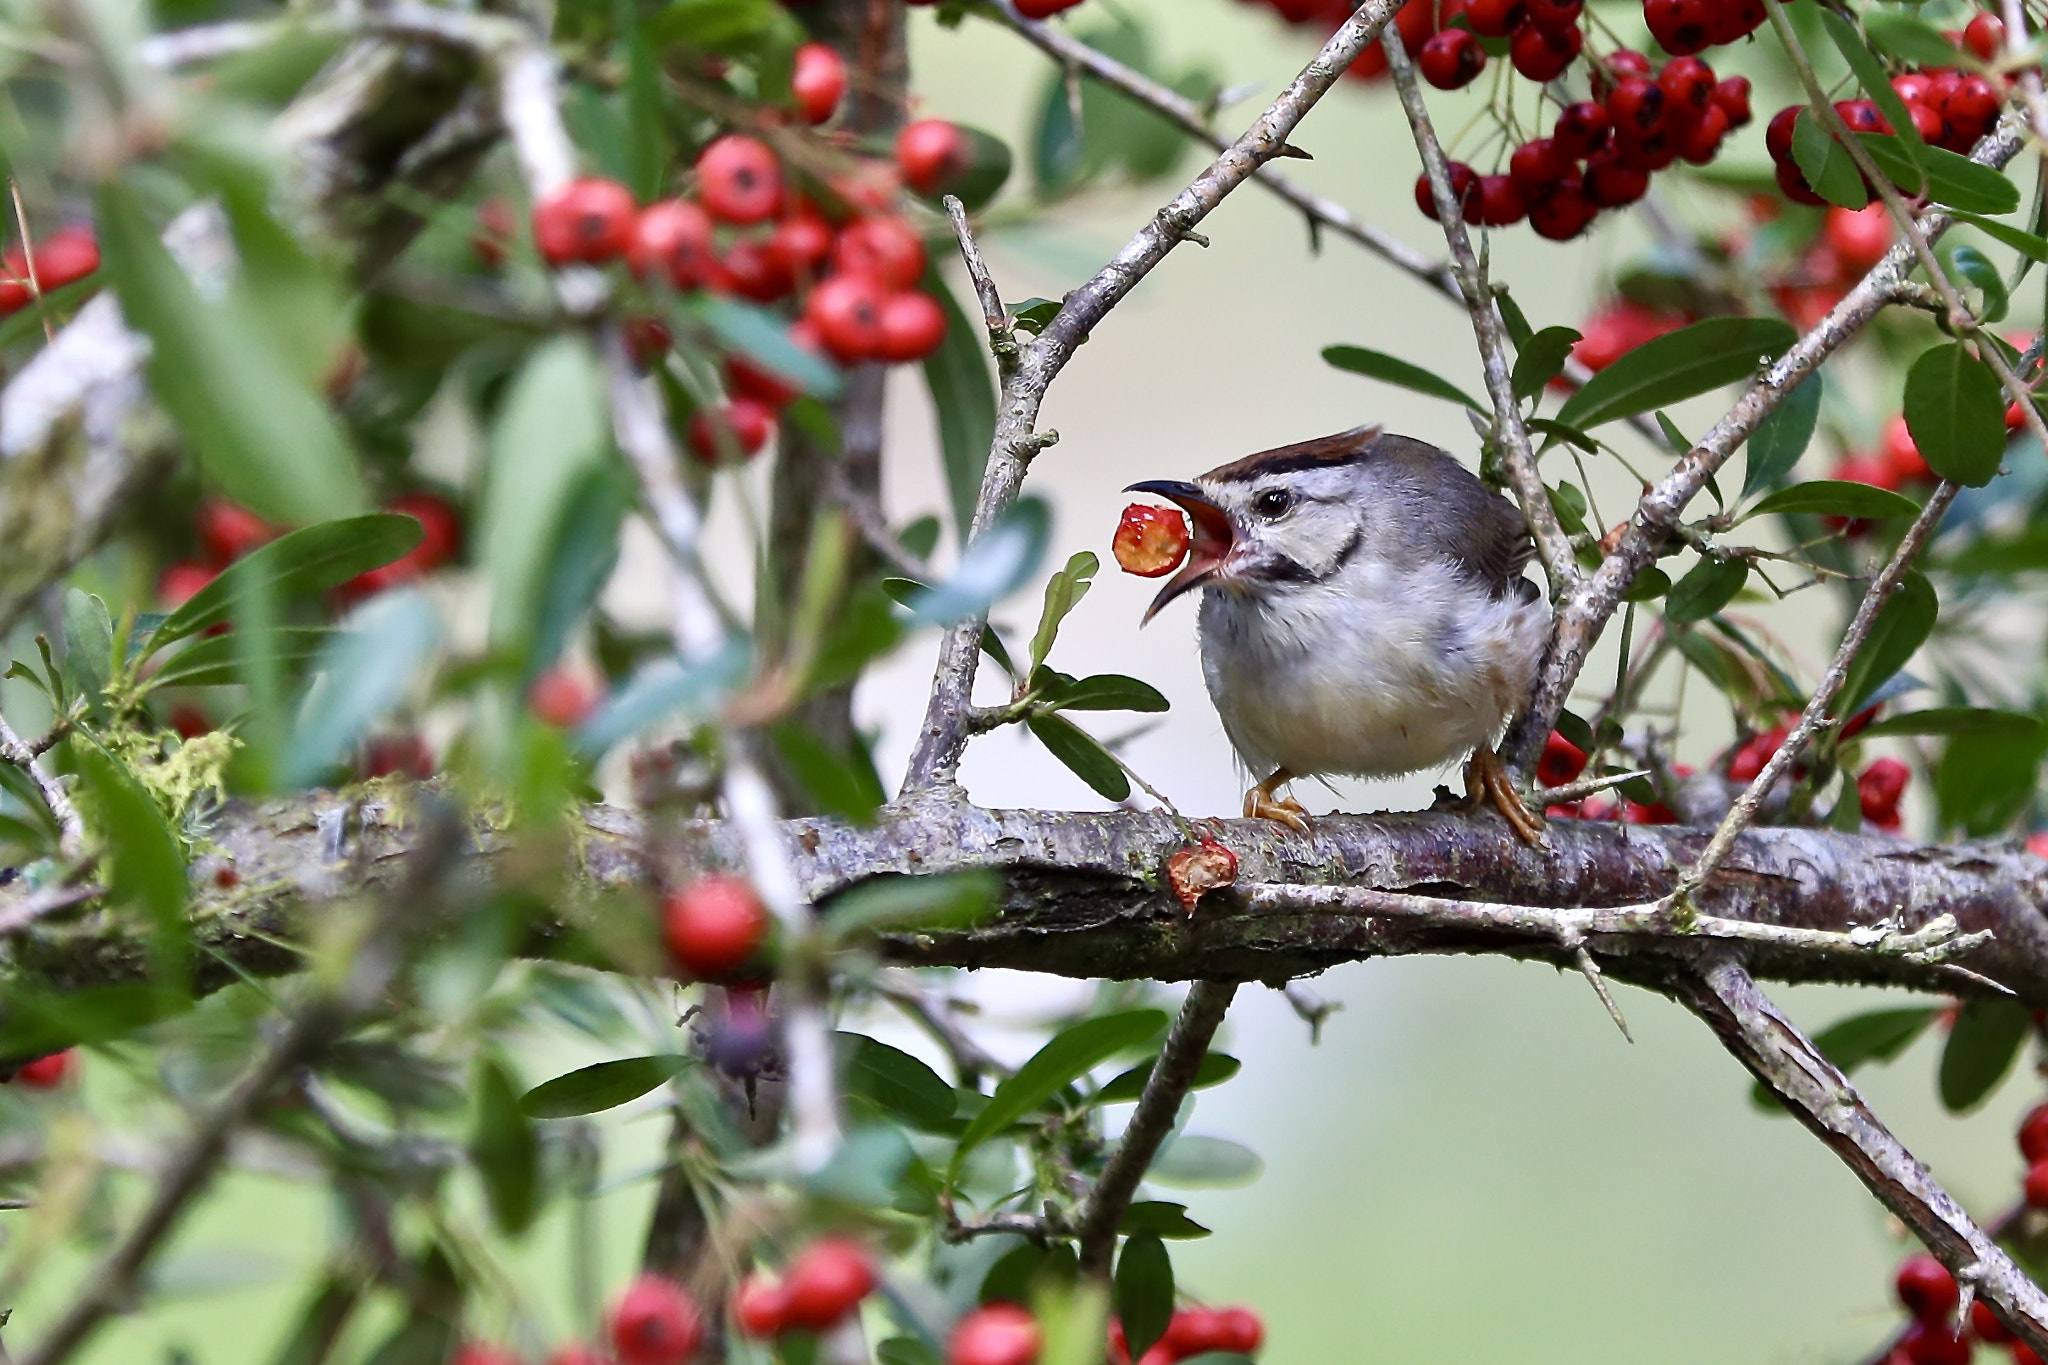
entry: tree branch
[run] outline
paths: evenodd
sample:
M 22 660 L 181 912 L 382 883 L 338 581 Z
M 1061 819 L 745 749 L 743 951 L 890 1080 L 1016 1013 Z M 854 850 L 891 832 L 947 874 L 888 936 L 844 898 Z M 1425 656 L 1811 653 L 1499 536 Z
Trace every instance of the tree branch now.
M 1135 1109 L 1114 1152 L 1110 1156 L 1079 1221 L 1079 1260 L 1083 1274 L 1106 1278 L 1120 1225 L 1138 1186 L 1162 1142 L 1174 1128 L 1181 1107 L 1239 986 L 1235 981 L 1195 981 L 1147 1079 Z
M 1758 988 L 1744 968 L 1724 959 L 1711 965 L 1683 989 L 1680 998 L 1712 1028 L 1725 1047 L 1780 1099 L 1787 1109 L 1829 1146 L 1890 1212 L 1901 1220 L 1963 1284 L 1971 1287 L 2004 1324 L 2038 1352 L 2048 1350 L 2048 1297 L 1967 1214 L 1869 1109 L 1852 1084 Z

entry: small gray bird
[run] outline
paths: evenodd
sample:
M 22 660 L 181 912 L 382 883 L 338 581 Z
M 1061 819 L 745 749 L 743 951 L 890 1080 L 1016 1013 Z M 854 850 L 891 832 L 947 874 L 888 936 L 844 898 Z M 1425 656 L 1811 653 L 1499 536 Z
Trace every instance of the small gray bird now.
M 1169 498 L 1191 516 L 1193 531 L 1188 561 L 1156 596 L 1144 619 L 1197 586 L 1204 589 L 1197 625 L 1207 688 L 1235 749 L 1258 782 L 1246 794 L 1243 813 L 1307 829 L 1305 809 L 1276 791 L 1293 778 L 1324 773 L 1384 777 L 1442 767 L 1470 753 L 1465 782 L 1472 801 L 1489 798 L 1523 840 L 1538 841 L 1543 826 L 1516 795 L 1492 747 L 1508 719 L 1529 697 L 1550 618 L 1537 585 L 1521 576 L 1534 548 L 1522 514 L 1440 448 L 1372 426 L 1248 456 L 1188 481 L 1134 483 L 1130 490 Z

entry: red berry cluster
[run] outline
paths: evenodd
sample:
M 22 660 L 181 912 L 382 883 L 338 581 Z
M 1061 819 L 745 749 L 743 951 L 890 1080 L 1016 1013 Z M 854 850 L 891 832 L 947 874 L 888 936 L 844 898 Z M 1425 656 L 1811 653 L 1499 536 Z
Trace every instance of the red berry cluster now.
M 749 882 L 738 876 L 714 873 L 669 893 L 661 909 L 663 937 L 679 969 L 688 976 L 701 980 L 726 981 L 758 955 L 767 935 L 770 917 Z
M 33 273 L 29 253 L 19 243 L 0 253 L 0 316 L 11 314 L 27 306 L 36 295 L 62 287 L 93 274 L 100 266 L 100 253 L 95 234 L 90 225 L 80 224 L 64 227 L 33 247 Z
M 66 1049 L 29 1060 L 17 1068 L 9 1080 L 37 1090 L 53 1090 L 59 1087 L 76 1071 L 79 1061 L 75 1049 Z
M 1903 415 L 1893 417 L 1886 427 L 1877 450 L 1866 454 L 1849 454 L 1831 470 L 1830 477 L 1839 480 L 1858 482 L 1895 491 L 1906 486 L 1932 484 L 1935 476 L 1920 452 Z M 1868 522 L 1831 519 L 1831 524 L 1852 534 L 1867 530 Z
M 1913 1319 L 1884 1358 L 1884 1365 L 1969 1365 L 1974 1353 L 1973 1342 L 2007 1346 L 2015 1365 L 2041 1365 L 2040 1356 L 2015 1338 L 1981 1300 L 1973 1300 L 1966 1324 L 1958 1325 L 1955 1318 L 1961 1299 L 1960 1288 L 1950 1272 L 1932 1255 L 1922 1252 L 1906 1258 L 1895 1275 L 1894 1292 Z M 2028 1116 L 2030 1122 L 2038 1116 L 2048 1117 L 2048 1105 Z M 2028 1141 L 2028 1130 L 2023 1126 L 2020 1140 L 2024 1151 Z
M 846 212 L 837 220 L 788 183 L 782 161 L 766 142 L 746 134 L 727 134 L 706 145 L 695 163 L 693 193 L 639 206 L 625 185 L 595 177 L 574 180 L 535 205 L 533 227 L 536 245 L 550 266 L 599 265 L 622 259 L 635 278 L 657 288 L 682 292 L 703 289 L 768 305 L 792 302 L 798 312 L 788 331 L 792 343 L 845 364 L 914 362 L 935 351 L 947 326 L 940 303 L 918 288 L 927 260 L 923 239 L 893 207 L 899 183 L 923 193 L 936 192 L 969 169 L 974 152 L 967 134 L 944 120 L 921 120 L 901 130 L 892 167 L 867 166 L 824 187 Z M 694 415 L 688 432 L 692 451 L 709 463 L 727 455 L 748 458 L 766 447 L 779 411 L 798 396 L 795 387 L 760 365 L 735 355 L 726 361 L 726 401 Z M 807 120 L 823 122 L 844 95 L 845 66 L 831 49 L 813 43 L 798 54 L 798 99 Z M 642 363 L 651 363 L 672 341 L 658 319 L 642 315 L 627 322 L 626 333 Z
M 1616 820 L 1630 824 L 1675 824 L 1678 819 L 1676 812 L 1662 802 L 1647 804 L 1628 799 L 1616 802 L 1596 796 L 1579 802 L 1555 803 L 1545 807 L 1549 817 L 1594 820 Z M 1559 787 L 1575 781 L 1585 769 L 1589 757 L 1578 746 L 1554 730 L 1548 738 L 1537 768 L 1538 779 L 1544 787 Z M 1691 776 L 1692 770 L 1684 765 L 1675 765 L 1672 772 L 1679 777 Z
M 1162 1337 L 1137 1360 L 1134 1365 L 1169 1365 L 1214 1351 L 1252 1356 L 1261 1349 L 1265 1333 L 1259 1314 L 1247 1307 L 1215 1308 L 1196 1306 L 1175 1310 Z M 1108 1365 L 1133 1365 L 1126 1336 L 1121 1322 L 1113 1318 L 1109 1326 Z
M 741 1333 L 757 1340 L 776 1340 L 792 1332 L 826 1332 L 852 1315 L 880 1281 L 868 1249 L 847 1237 L 821 1237 L 797 1253 L 779 1279 L 760 1271 L 748 1276 L 735 1291 L 731 1307 Z
M 1038 1360 L 1043 1344 L 1043 1332 L 1029 1310 L 1012 1303 L 992 1303 L 975 1309 L 963 1317 L 947 1341 L 947 1365 L 1031 1365 Z
M 1580 325 L 1581 339 L 1573 344 L 1572 357 L 1592 371 L 1599 372 L 1639 346 L 1695 321 L 1688 313 L 1654 309 L 1627 299 L 1620 299 L 1599 309 Z M 1569 388 L 1569 383 L 1561 378 L 1555 382 L 1558 387 Z
M 194 534 L 201 553 L 199 558 L 174 562 L 159 577 L 156 597 L 164 610 L 175 610 L 209 584 L 225 566 L 276 538 L 282 531 L 250 510 L 223 498 L 209 497 L 201 501 L 194 515 Z M 349 605 L 401 584 L 415 581 L 453 561 L 461 550 L 462 530 L 459 512 L 445 499 L 430 493 L 412 493 L 393 498 L 384 510 L 412 517 L 422 526 L 422 538 L 414 548 L 393 562 L 365 572 L 338 590 L 339 605 Z

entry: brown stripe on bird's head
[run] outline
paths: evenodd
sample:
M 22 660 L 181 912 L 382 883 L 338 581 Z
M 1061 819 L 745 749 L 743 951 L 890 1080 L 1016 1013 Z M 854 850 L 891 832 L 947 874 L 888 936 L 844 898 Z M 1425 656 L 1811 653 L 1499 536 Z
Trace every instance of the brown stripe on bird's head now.
M 1286 473 L 1310 468 L 1345 464 L 1367 457 L 1383 433 L 1382 425 L 1374 424 L 1320 438 L 1256 453 L 1213 469 L 1200 476 L 1201 480 L 1225 483 L 1247 481 L 1263 475 Z

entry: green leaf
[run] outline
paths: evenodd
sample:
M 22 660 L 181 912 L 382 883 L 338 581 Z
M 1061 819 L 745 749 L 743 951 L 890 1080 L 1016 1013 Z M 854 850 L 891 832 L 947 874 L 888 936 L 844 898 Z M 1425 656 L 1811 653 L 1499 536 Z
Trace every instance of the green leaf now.
M 1125 1071 L 1106 1083 L 1092 1098 L 1098 1104 L 1133 1102 L 1138 1099 L 1157 1061 L 1155 1057 Z M 1241 1067 L 1239 1060 L 1226 1054 L 1210 1052 L 1204 1056 L 1189 1090 L 1200 1090 L 1223 1083 L 1237 1074 Z
M 1518 347 L 1518 353 L 1511 376 L 1511 387 L 1516 397 L 1525 400 L 1538 394 L 1563 371 L 1574 343 L 1581 339 L 1581 333 L 1568 327 L 1552 326 L 1532 335 Z
M 522 691 L 557 660 L 568 639 L 587 614 L 617 565 L 623 523 L 637 492 L 632 480 L 618 466 L 606 465 L 588 470 L 570 493 L 552 535 L 552 545 L 542 577 Z
M 508 1072 L 497 1061 L 487 1060 L 479 1065 L 477 1079 L 478 1106 L 477 1123 L 470 1142 L 470 1156 L 482 1180 L 494 1223 L 507 1236 L 518 1237 L 530 1227 L 538 1210 L 540 1170 L 538 1140 L 521 1108 L 519 1095 Z
M 2042 722 L 2034 716 L 1989 708 L 1947 707 L 1928 709 L 1887 718 L 1874 722 L 1861 731 L 1858 738 L 1875 738 L 1900 735 L 1938 735 L 1943 736 L 1982 735 L 2024 742 L 2034 740 L 2041 732 Z
M 971 616 L 981 615 L 1028 580 L 1042 557 L 1050 534 L 1050 513 L 1046 503 L 1035 497 L 1020 498 L 999 521 L 977 533 L 951 575 L 943 582 L 919 595 L 909 604 L 914 623 L 948 625 Z
M 240 643 L 231 635 L 204 638 L 168 657 L 162 668 L 144 680 L 149 688 L 223 686 L 244 681 L 239 663 Z M 275 630 L 273 655 L 281 665 L 296 672 L 315 660 L 334 633 L 327 626 L 283 627 Z
M 1099 741 L 1060 715 L 1051 712 L 1035 711 L 1027 717 L 1026 724 L 1048 751 L 1102 797 L 1113 802 L 1121 802 L 1130 795 L 1129 779 L 1119 763 Z
M 161 983 L 182 989 L 189 971 L 190 933 L 185 913 L 188 886 L 185 860 L 177 835 L 146 787 L 123 762 L 91 740 L 82 738 L 72 744 L 94 830 L 105 847 L 110 870 L 108 885 L 113 901 L 139 909 L 146 915 L 150 928 L 153 974 Z
M 64 625 L 65 659 L 62 674 L 70 692 L 96 707 L 100 704 L 103 691 L 110 679 L 113 649 L 113 624 L 104 600 L 72 586 L 64 594 Z
M 1853 715 L 1867 704 L 1870 694 L 1903 668 L 1931 632 L 1938 616 L 1939 604 L 1935 589 L 1920 572 L 1909 570 L 1874 622 L 1866 644 L 1853 663 L 1834 711 L 1841 716 Z
M 954 1119 L 957 1102 L 955 1090 L 922 1061 L 898 1049 L 858 1033 L 840 1032 L 836 1036 L 844 1089 L 848 1095 L 862 1097 L 921 1131 L 945 1131 Z
M 1865 93 L 1895 132 L 1901 152 L 1917 167 L 1924 164 L 1925 145 L 1904 102 L 1894 89 L 1882 64 L 1869 48 L 1853 23 L 1833 10 L 1822 10 L 1822 21 L 1835 45 L 1844 57 Z M 1902 184 L 1910 193 L 1917 192 L 1923 187 L 1918 174 Z
M 1463 405 L 1483 414 L 1491 410 L 1453 384 L 1429 371 L 1397 357 L 1363 347 L 1348 345 L 1334 345 L 1323 349 L 1322 356 L 1327 363 L 1339 369 L 1377 379 L 1383 382 Z
M 1914 361 L 1906 379 L 1903 414 L 1919 451 L 1937 475 L 1969 486 L 1984 486 L 1997 476 L 2005 448 L 2004 402 L 1999 381 L 1960 341 L 1933 346 Z
M 1797 484 L 1768 495 L 1742 514 L 1742 521 L 1769 514 L 1798 514 L 1863 518 L 1912 517 L 1919 513 L 1920 505 L 1904 495 L 1872 485 L 1846 480 L 1816 480 Z
M 864 745 L 856 735 L 851 741 L 851 752 L 840 752 L 801 722 L 785 719 L 770 726 L 770 737 L 786 767 L 811 800 L 817 813 L 834 815 L 856 824 L 869 824 L 887 796 Z
M 1120 1230 L 1127 1234 L 1147 1233 L 1166 1240 L 1192 1240 L 1209 1236 L 1212 1230 L 1187 1217 L 1185 1205 L 1161 1201 L 1139 1201 L 1128 1206 Z
M 1959 275 L 1980 291 L 1983 300 L 1974 310 L 1982 323 L 1995 323 L 2004 317 L 2009 308 L 2009 294 L 2000 272 L 1990 260 L 1973 247 L 1966 245 L 1944 245 L 1943 252 L 1950 275 Z
M 1758 423 L 1747 444 L 1745 473 L 1740 495 L 1744 500 L 1756 492 L 1772 487 L 1788 476 L 1807 448 L 1816 427 L 1824 389 L 1822 374 L 1816 370 L 1784 396 L 1775 408 Z
M 1764 357 L 1781 354 L 1797 337 L 1790 325 L 1771 318 L 1710 318 L 1642 344 L 1597 374 L 1556 413 L 1557 422 L 1583 429 L 1673 404 L 1726 385 L 1751 379 Z
M 1852 209 L 1862 208 L 1869 200 L 1869 194 L 1850 154 L 1819 121 L 1810 109 L 1803 109 L 1796 118 L 1793 145 L 1794 161 L 1815 193 L 1830 203 Z
M 10 986 L 6 1012 L 0 1019 L 0 1056 L 19 1058 L 39 1056 L 81 1044 L 111 1041 L 129 1036 L 154 1023 L 192 1009 L 191 996 L 158 984 L 125 983 L 116 985 L 82 987 L 57 994 L 37 985 Z
M 1882 11 L 1873 9 L 1864 13 L 1864 25 L 1873 43 L 1885 54 L 1898 58 L 1910 65 L 1953 66 L 1958 61 L 1958 48 L 1938 30 L 1915 13 L 1900 11 Z
M 1933 1007 L 1910 1007 L 1867 1012 L 1841 1019 L 1814 1036 L 1815 1046 L 1845 1074 L 1852 1074 L 1867 1062 L 1891 1062 L 1904 1052 L 1932 1023 L 1939 1012 Z M 1781 1115 L 1788 1112 L 1770 1089 L 1759 1082 L 1752 1089 L 1752 1101 L 1764 1112 Z
M 1072 680 L 1063 675 L 1053 675 L 1040 705 L 1050 710 L 1125 711 L 1160 713 L 1170 709 L 1170 704 L 1165 696 L 1149 684 L 1123 675 L 1103 674 Z
M 884 933 L 912 929 L 955 929 L 969 927 L 987 915 L 995 906 L 1002 889 L 1001 878 L 991 870 L 979 869 L 951 873 L 910 876 L 879 875 L 834 895 L 826 907 L 825 926 L 839 940 L 859 932 Z
M 1687 624 L 1703 620 L 1719 612 L 1740 592 L 1748 577 L 1748 562 L 1738 557 L 1723 561 L 1704 559 L 1676 582 L 1666 598 L 1665 619 L 1674 624 Z
M 1141 1232 L 1128 1237 L 1118 1258 L 1115 1276 L 1115 1304 L 1133 1360 L 1141 1357 L 1163 1334 L 1174 1311 L 1175 1283 L 1170 1256 L 1161 1238 L 1154 1234 Z
M 2015 535 L 1980 539 L 1966 546 L 1942 563 L 1940 567 L 1950 572 L 1963 575 L 1990 574 L 2002 575 L 2048 569 L 2048 523 L 2036 523 L 2022 529 Z
M 1920 150 L 1925 162 L 1929 197 L 1940 204 L 1957 209 L 1992 215 L 2014 212 L 2020 205 L 2020 190 L 2001 173 L 1941 147 L 1925 146 Z M 1873 133 L 1858 133 L 1859 138 L 1887 178 L 1910 185 L 1918 176 L 1917 168 L 1896 137 Z
M 167 618 L 152 633 L 143 652 L 144 657 L 171 643 L 230 620 L 242 584 L 270 582 L 273 596 L 281 604 L 289 599 L 317 595 L 338 587 L 366 571 L 393 562 L 413 549 L 421 540 L 422 526 L 415 518 L 399 514 L 379 513 L 315 524 L 287 534 L 238 559 Z
M 292 372 L 286 348 L 274 343 L 241 298 L 208 301 L 179 267 L 143 215 L 136 193 L 124 182 L 114 180 L 101 188 L 97 228 L 106 266 L 128 324 L 149 338 L 151 391 L 189 439 L 210 478 L 260 515 L 292 523 L 313 522 L 359 510 L 367 499 L 338 424 L 309 387 Z
M 2048 264 L 2048 239 L 1980 214 L 1953 208 L 1952 216 L 1977 228 L 2001 243 L 2018 251 L 2035 262 Z
M 336 633 L 316 664 L 317 679 L 307 695 L 278 776 L 286 785 L 307 785 L 319 780 L 370 727 L 409 693 L 439 642 L 439 615 L 424 593 L 413 590 L 385 592 L 352 614 L 347 629 Z
M 2027 735 L 2014 732 L 1964 733 L 1951 737 L 1934 774 L 1937 809 L 1943 824 L 1978 839 L 2004 833 L 2033 800 L 2038 786 L 2038 770 L 2048 742 L 2048 730 Z
M 1157 1037 L 1169 1021 L 1163 1010 L 1143 1009 L 1100 1016 L 1079 1022 L 1054 1036 L 997 1088 L 986 1106 L 971 1120 L 956 1146 L 950 1169 L 957 1175 L 968 1153 L 985 1140 L 1038 1109 L 1055 1094 L 1113 1056 Z
M 680 713 L 707 714 L 712 703 L 748 677 L 753 653 L 745 639 L 733 638 L 715 655 L 692 665 L 673 658 L 656 659 L 643 666 L 609 696 L 604 705 L 575 732 L 576 748 L 587 756 L 600 755 L 643 730 Z
M 1263 1160 L 1247 1146 L 1222 1138 L 1183 1134 L 1172 1139 L 1159 1152 L 1147 1173 L 1149 1182 L 1175 1188 L 1233 1188 L 1254 1182 L 1263 1171 Z
M 2012 1068 L 2029 1030 L 2030 1010 L 2018 1001 L 2002 999 L 1972 999 L 1963 1003 L 1943 1051 L 1939 1071 L 1939 1092 L 1944 1107 L 1955 1113 L 1967 1112 L 1986 1099 Z
M 488 438 L 488 476 L 479 518 L 479 559 L 491 588 L 491 631 L 494 642 L 509 655 L 523 660 L 531 650 L 556 534 L 576 494 L 610 449 L 604 387 L 597 359 L 589 344 L 579 336 L 564 335 L 537 347 L 512 381 Z
M 1689 452 L 1693 446 L 1692 441 L 1684 435 L 1674 422 L 1663 410 L 1659 409 L 1654 414 L 1656 422 L 1673 454 L 1681 457 Z
M 947 321 L 940 347 L 921 363 L 935 414 L 954 528 L 963 543 L 971 527 L 995 431 L 996 390 L 990 374 L 985 327 L 967 317 L 934 267 L 929 267 L 921 288 L 938 301 Z
M 841 396 L 845 384 L 839 368 L 829 359 L 798 344 L 791 338 L 787 324 L 776 314 L 755 304 L 709 291 L 697 291 L 676 301 L 676 307 L 710 331 L 729 350 L 738 351 L 808 395 L 828 402 Z M 949 317 L 948 336 L 955 330 Z
M 519 1100 L 519 1109 L 533 1119 L 559 1119 L 603 1112 L 631 1102 L 669 1082 L 692 1064 L 689 1057 L 675 1054 L 659 1054 L 602 1061 L 550 1079 L 526 1092 Z
M 1099 558 L 1085 549 L 1071 556 L 1064 568 L 1049 579 L 1046 585 L 1041 616 L 1031 644 L 1029 668 L 1034 671 L 1044 664 L 1055 642 L 1061 625 L 1066 617 L 1086 595 L 1099 568 Z
M 1653 564 L 1640 570 L 1622 595 L 1622 600 L 1626 602 L 1640 602 L 1656 600 L 1669 592 L 1673 586 L 1672 581 L 1662 569 Z
M 894 1337 L 881 1341 L 876 1348 L 877 1365 L 944 1365 L 936 1348 L 923 1340 L 913 1337 Z

